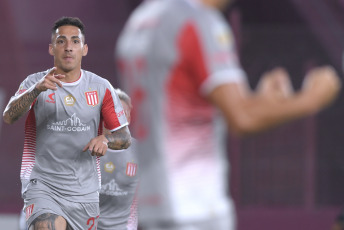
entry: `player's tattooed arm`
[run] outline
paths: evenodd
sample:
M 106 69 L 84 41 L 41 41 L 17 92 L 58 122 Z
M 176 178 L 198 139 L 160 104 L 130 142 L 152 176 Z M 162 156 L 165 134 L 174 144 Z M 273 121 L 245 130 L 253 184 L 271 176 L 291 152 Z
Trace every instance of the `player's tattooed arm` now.
M 9 124 L 11 124 L 18 120 L 23 114 L 27 112 L 34 101 L 40 93 L 40 91 L 35 87 L 31 87 L 26 91 L 22 94 L 12 98 L 9 102 L 4 111 L 3 116 L 5 122 Z
M 62 87 L 61 79 L 65 78 L 65 75 L 55 73 L 57 67 L 52 67 L 47 74 L 34 85 L 29 88 L 26 92 L 17 96 L 13 97 L 9 102 L 3 113 L 4 121 L 9 124 L 13 123 L 21 117 L 24 113 L 28 111 L 31 105 L 40 93 L 40 92 L 47 91 L 48 89 L 56 91 L 57 90 L 57 86 Z
M 111 149 L 115 150 L 126 149 L 130 146 L 131 142 L 131 135 L 128 126 L 126 126 L 122 128 L 113 132 L 110 134 L 105 135 L 105 136 L 109 142 L 108 143 L 108 147 Z

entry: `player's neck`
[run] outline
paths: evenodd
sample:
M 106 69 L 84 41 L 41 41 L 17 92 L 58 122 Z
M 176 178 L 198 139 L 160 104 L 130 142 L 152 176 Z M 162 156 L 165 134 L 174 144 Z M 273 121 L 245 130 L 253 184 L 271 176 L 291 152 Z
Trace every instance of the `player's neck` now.
M 73 70 L 69 72 L 65 72 L 61 71 L 62 72 L 60 73 L 60 70 L 58 73 L 62 74 L 65 75 L 65 78 L 61 79 L 62 83 L 63 82 L 69 83 L 77 81 L 80 78 L 81 74 L 81 69 L 77 69 Z

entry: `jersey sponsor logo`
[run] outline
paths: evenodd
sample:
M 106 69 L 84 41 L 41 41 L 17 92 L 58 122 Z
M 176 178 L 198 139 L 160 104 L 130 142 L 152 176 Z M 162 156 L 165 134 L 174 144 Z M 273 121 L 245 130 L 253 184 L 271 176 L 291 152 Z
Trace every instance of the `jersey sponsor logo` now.
M 122 116 L 123 115 L 125 115 L 125 111 L 123 110 L 119 111 L 121 112 L 116 113 L 116 114 L 118 118 Z
M 47 129 L 50 130 L 60 132 L 83 132 L 88 131 L 90 130 L 90 126 L 83 124 L 80 119 L 76 115 L 76 113 L 74 113 L 71 117 L 67 119 L 62 121 L 54 122 L 50 125 L 47 125 Z
M 123 191 L 118 185 L 115 180 L 116 179 L 112 179 L 109 183 L 105 184 L 104 183 L 101 187 L 100 193 L 105 195 L 114 196 L 124 196 L 128 195 L 128 193 L 127 191 Z
M 104 166 L 104 170 L 109 173 L 112 173 L 115 169 L 115 165 L 111 162 L 107 162 Z
M 74 105 L 76 101 L 75 97 L 71 95 L 67 95 L 64 99 L 64 103 L 68 106 L 73 106 Z
M 48 95 L 48 98 L 50 98 L 45 101 L 48 103 L 56 103 L 55 98 L 55 93 L 52 93 Z
M 127 165 L 126 171 L 126 175 L 132 177 L 136 175 L 137 168 L 137 164 L 130 162 L 128 162 Z
M 25 213 L 25 217 L 27 221 L 31 215 L 32 215 L 34 207 L 34 204 L 29 205 L 27 208 L 26 206 Z
M 85 92 L 85 94 L 86 100 L 88 105 L 92 106 L 96 106 L 99 102 L 98 94 L 97 91 L 88 91 L 90 92 Z

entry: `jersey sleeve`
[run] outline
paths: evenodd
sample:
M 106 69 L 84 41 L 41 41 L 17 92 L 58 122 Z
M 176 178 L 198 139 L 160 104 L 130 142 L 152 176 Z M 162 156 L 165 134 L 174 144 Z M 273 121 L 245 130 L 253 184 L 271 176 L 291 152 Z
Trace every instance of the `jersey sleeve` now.
M 240 65 L 236 51 L 234 37 L 227 23 L 218 15 L 214 14 L 206 15 L 206 19 L 202 18 L 202 19 L 196 17 L 194 20 L 189 22 L 187 31 L 185 29 L 185 36 L 190 40 L 188 45 L 184 45 L 186 48 L 186 55 L 190 55 L 189 59 L 192 64 L 198 73 L 195 76 L 199 76 L 196 83 L 201 94 L 203 95 L 207 95 L 218 86 L 223 84 L 237 82 L 246 81 L 246 75 Z
M 42 73 L 38 73 L 30 75 L 23 81 L 21 83 L 19 86 L 18 90 L 15 93 L 10 99 L 10 102 L 15 99 L 20 95 L 26 91 L 30 88 L 35 86 L 35 85 L 39 80 L 40 79 L 45 75 L 43 71 Z M 31 108 L 36 101 L 38 99 L 35 99 L 35 100 L 30 107 Z
M 22 81 L 19 87 L 14 96 L 17 96 L 21 94 L 27 90 L 31 87 L 33 87 L 38 81 L 43 75 L 43 73 L 38 73 L 30 75 L 29 75 L 26 79 Z M 40 76 L 41 74 L 42 76 Z
M 104 122 L 104 127 L 113 132 L 123 127 L 128 125 L 128 122 L 125 116 L 125 113 L 119 98 L 118 97 L 111 84 L 109 82 L 108 84 L 105 93 L 102 105 L 101 111 Z

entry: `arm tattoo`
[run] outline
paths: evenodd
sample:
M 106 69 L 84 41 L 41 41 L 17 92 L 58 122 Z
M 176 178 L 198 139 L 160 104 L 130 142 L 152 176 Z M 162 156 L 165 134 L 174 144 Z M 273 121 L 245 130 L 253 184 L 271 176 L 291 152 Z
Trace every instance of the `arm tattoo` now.
M 17 120 L 28 110 L 30 106 L 34 101 L 40 93 L 40 92 L 37 88 L 33 87 L 33 89 L 30 89 L 22 95 L 20 95 L 11 102 L 9 104 L 6 109 L 4 113 L 7 113 L 10 120 L 13 122 Z
M 131 136 L 129 130 L 127 126 L 124 127 L 110 134 L 104 136 L 108 139 L 108 148 L 116 150 L 125 149 L 129 147 L 131 143 Z

